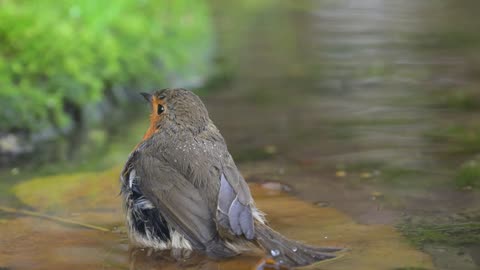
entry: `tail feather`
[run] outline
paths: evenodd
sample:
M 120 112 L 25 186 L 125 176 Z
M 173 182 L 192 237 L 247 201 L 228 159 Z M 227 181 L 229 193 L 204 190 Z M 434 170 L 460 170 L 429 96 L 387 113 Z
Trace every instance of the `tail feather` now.
M 266 225 L 262 224 L 256 224 L 256 238 L 261 247 L 280 264 L 292 267 L 297 267 L 309 265 L 323 260 L 335 258 L 337 256 L 331 253 L 342 250 L 341 248 L 329 247 L 318 247 L 306 245 L 293 240 L 288 239 L 279 233 L 275 231 Z

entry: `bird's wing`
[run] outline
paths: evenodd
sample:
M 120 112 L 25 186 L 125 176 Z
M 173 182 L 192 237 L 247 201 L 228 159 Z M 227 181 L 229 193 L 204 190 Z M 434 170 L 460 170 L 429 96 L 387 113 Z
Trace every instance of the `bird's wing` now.
M 136 172 L 139 188 L 143 195 L 154 204 L 165 217 L 170 224 L 191 242 L 192 246 L 198 249 L 209 249 L 209 245 L 216 236 L 216 229 L 214 219 L 206 201 L 201 195 L 198 189 L 182 175 L 166 163 L 150 155 L 142 153 L 131 163 Z
M 190 188 L 195 190 L 205 201 L 212 216 L 211 222 L 216 223 L 219 232 L 222 237 L 230 238 L 243 235 L 248 239 L 254 239 L 254 230 L 253 213 L 254 209 L 253 202 L 248 186 L 238 170 L 230 154 L 223 139 L 214 126 L 210 127 L 217 132 L 210 132 L 199 135 L 195 137 L 182 137 L 178 136 L 170 139 L 170 143 L 163 145 L 162 151 L 158 152 L 166 163 L 173 168 L 187 181 Z
M 238 236 L 243 235 L 250 240 L 254 238 L 255 234 L 253 214 L 253 201 L 248 186 L 236 167 L 230 155 L 229 155 L 223 167 L 219 178 L 220 184 L 220 188 L 218 193 L 217 210 L 216 216 L 217 218 L 217 223 L 225 228 L 230 229 L 232 233 Z

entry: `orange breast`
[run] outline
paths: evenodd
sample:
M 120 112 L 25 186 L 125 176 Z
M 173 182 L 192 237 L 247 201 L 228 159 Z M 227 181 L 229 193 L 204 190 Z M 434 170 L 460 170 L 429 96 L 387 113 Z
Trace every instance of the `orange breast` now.
M 150 125 L 143 137 L 142 141 L 149 139 L 157 130 L 156 128 L 156 124 L 154 123 L 150 123 Z
M 152 98 L 151 105 L 152 107 L 150 117 L 150 124 L 142 139 L 142 141 L 134 148 L 136 149 L 140 143 L 152 137 L 154 133 L 158 130 L 157 127 L 158 123 L 162 120 L 162 115 L 158 115 L 157 113 L 157 109 L 159 105 L 165 106 L 165 102 L 163 100 L 156 98 L 158 97 L 153 96 Z

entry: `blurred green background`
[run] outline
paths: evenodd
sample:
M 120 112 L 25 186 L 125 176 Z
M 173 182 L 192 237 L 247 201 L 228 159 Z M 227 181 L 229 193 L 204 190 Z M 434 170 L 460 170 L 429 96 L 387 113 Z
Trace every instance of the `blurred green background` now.
M 299 198 L 320 207 L 334 207 L 360 224 L 396 226 L 411 246 L 431 256 L 435 269 L 478 269 L 480 262 L 480 37 L 479 1 L 474 0 L 411 0 L 399 1 L 377 0 L 244 0 L 240 1 L 198 0 L 41 1 L 2 0 L 0 6 L 0 204 L 20 208 L 35 205 L 35 198 L 40 198 L 45 205 L 62 204 L 66 190 L 100 179 L 110 182 L 146 129 L 148 109 L 138 93 L 166 87 L 186 87 L 200 95 L 206 104 L 211 117 L 227 140 L 229 149 L 248 180 L 254 182 L 281 182 Z M 395 265 L 388 269 L 431 269 L 421 265 Z M 55 194 L 49 201 L 38 194 L 56 187 Z M 97 201 L 103 198 L 98 190 L 91 191 Z M 359 262 L 352 260 L 348 269 L 355 268 Z M 69 184 L 59 184 L 64 178 Z
M 84 111 L 107 99 L 114 102 L 124 102 L 125 91 L 157 88 L 178 81 L 196 83 L 203 81 L 210 69 L 210 56 L 213 44 L 212 27 L 206 3 L 202 1 L 140 1 L 130 0 L 108 1 L 54 1 L 2 1 L 0 11 L 0 106 L 2 110 L 0 121 L 0 131 L 21 130 L 33 132 L 50 127 L 65 129 L 72 125 L 73 118 L 81 116 L 85 119 Z

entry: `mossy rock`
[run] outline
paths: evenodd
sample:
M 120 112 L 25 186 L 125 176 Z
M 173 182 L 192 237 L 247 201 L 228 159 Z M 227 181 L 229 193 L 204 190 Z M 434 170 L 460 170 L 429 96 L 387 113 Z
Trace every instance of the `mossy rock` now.
M 78 221 L 97 224 L 117 224 L 122 222 L 121 206 L 121 202 L 119 194 L 119 175 L 122 168 L 116 167 L 103 172 L 95 172 L 72 174 L 66 174 L 37 178 L 19 184 L 13 187 L 13 191 L 21 202 L 39 211 L 70 217 Z

